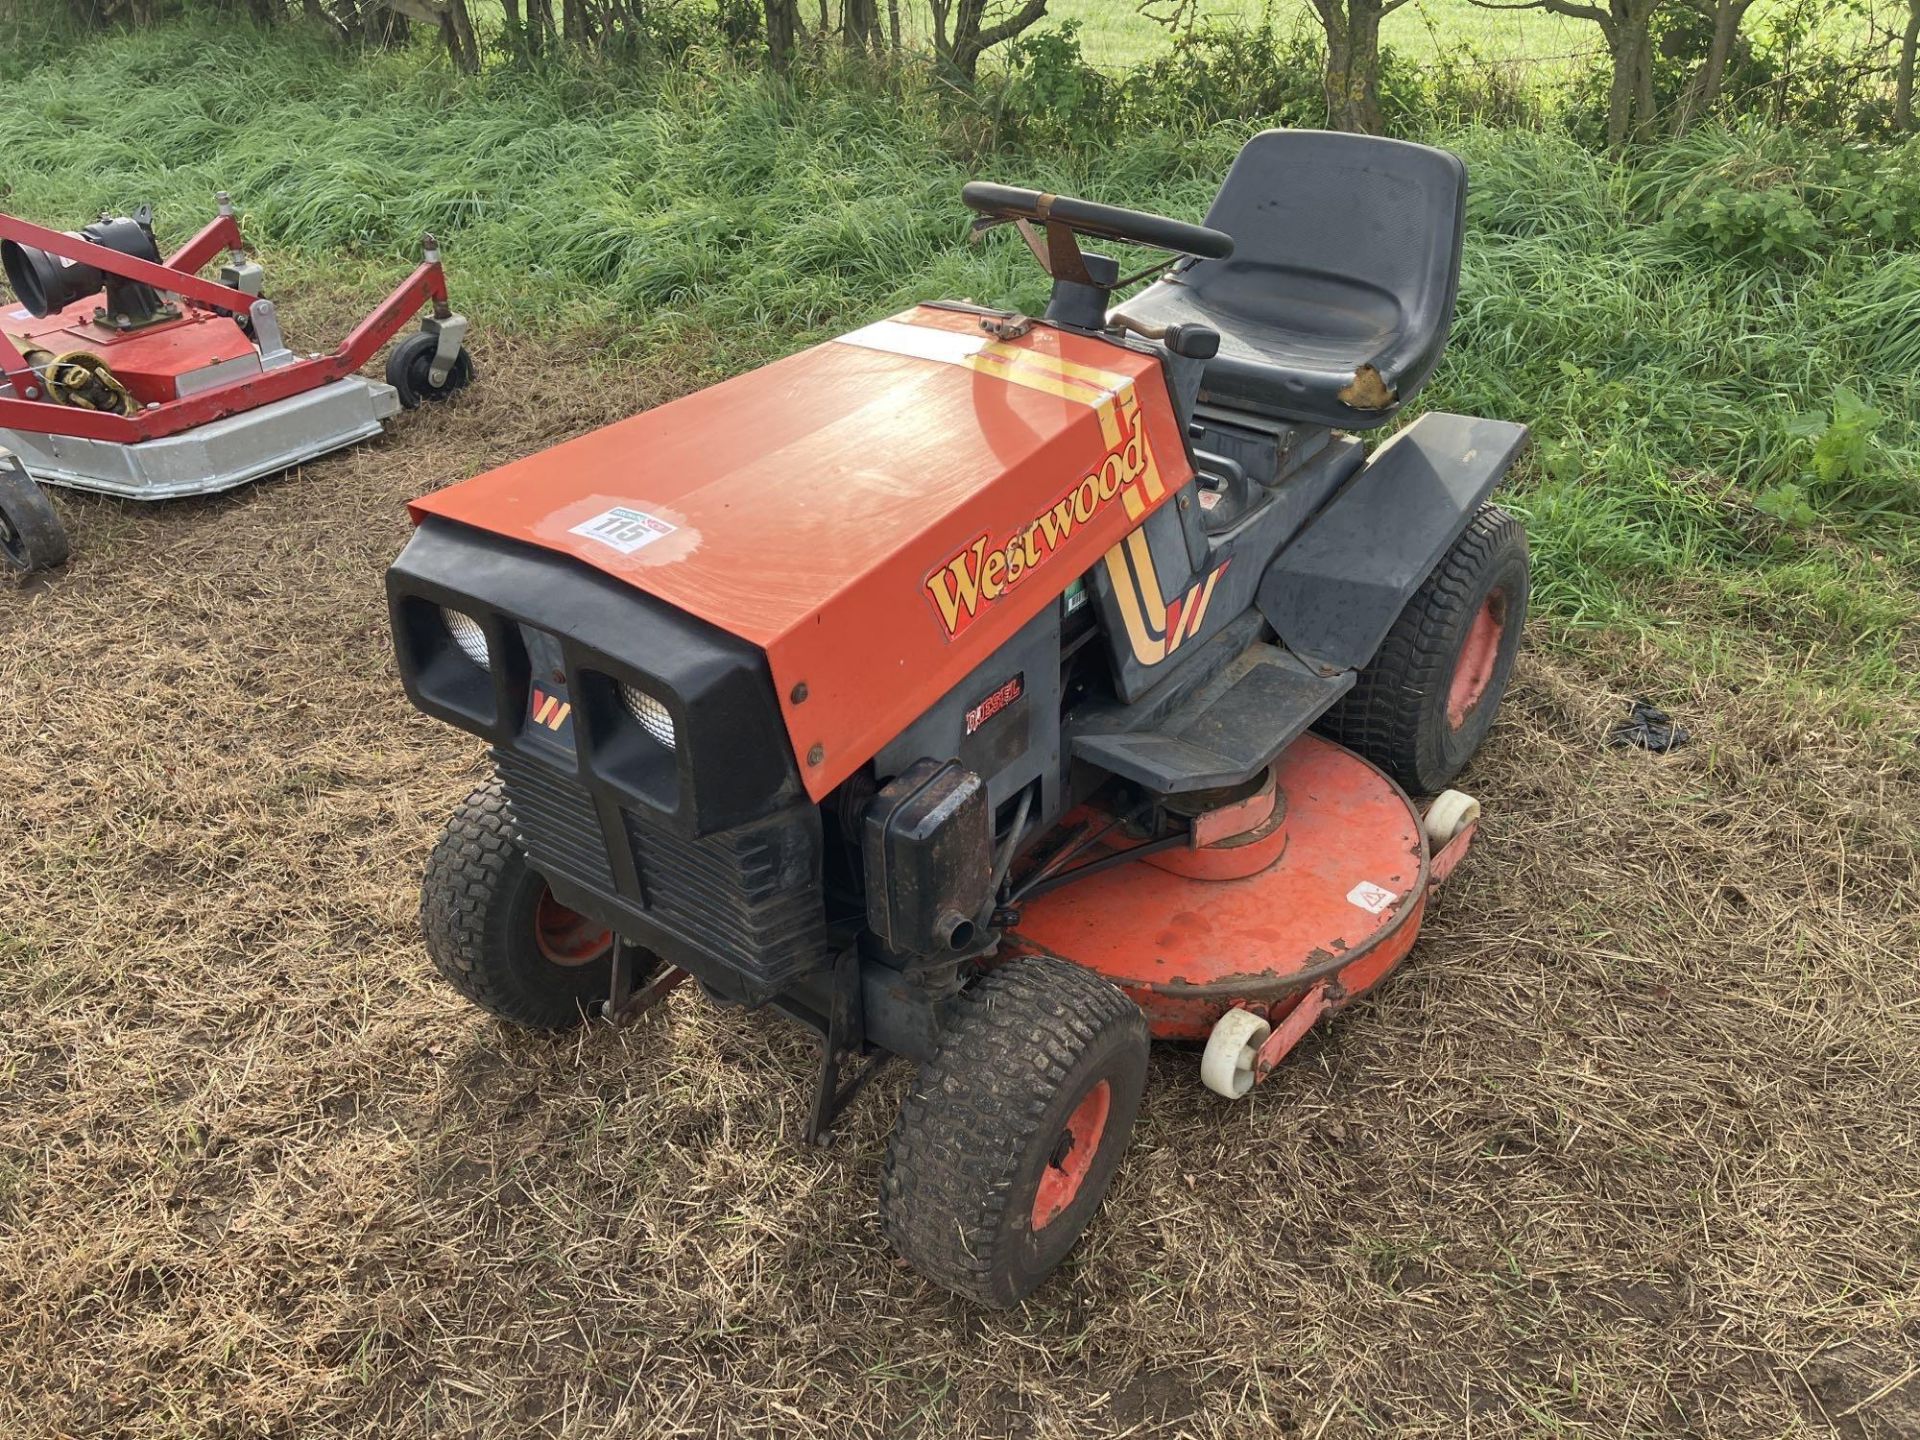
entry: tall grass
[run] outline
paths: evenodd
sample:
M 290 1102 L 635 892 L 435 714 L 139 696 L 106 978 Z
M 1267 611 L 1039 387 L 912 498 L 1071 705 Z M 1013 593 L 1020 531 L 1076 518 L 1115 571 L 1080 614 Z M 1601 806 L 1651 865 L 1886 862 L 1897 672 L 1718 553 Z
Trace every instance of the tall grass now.
M 616 316 L 624 333 L 617 360 L 706 356 L 701 377 L 744 368 L 924 296 L 968 296 L 1039 307 L 1045 283 L 1016 242 L 967 246 L 957 187 L 976 172 L 1194 217 L 1257 118 L 1204 130 L 1145 129 L 1101 143 L 1032 144 L 971 159 L 982 129 L 912 71 L 877 69 L 812 77 L 798 91 L 698 52 L 643 83 L 626 71 L 499 71 L 464 81 L 419 50 L 346 58 L 296 29 L 269 37 L 183 24 L 91 44 L 20 74 L 0 98 L 7 207 L 58 224 L 153 199 L 173 239 L 195 222 L 216 187 L 234 192 L 251 231 L 284 271 L 342 270 L 373 285 L 430 229 L 444 239 L 463 302 L 482 326 L 554 334 Z M 1631 631 L 1712 665 L 1725 646 L 1699 643 L 1704 626 L 1819 686 L 1914 693 L 1920 578 L 1920 413 L 1913 376 L 1920 353 L 1920 249 L 1837 228 L 1819 246 L 1756 254 L 1687 222 L 1715 186 L 1760 195 L 1822 165 L 1821 146 L 1778 132 L 1705 131 L 1617 166 L 1556 135 L 1475 129 L 1430 136 L 1465 155 L 1474 177 L 1467 257 L 1452 351 L 1423 402 L 1529 421 L 1538 449 L 1514 502 L 1533 522 L 1541 609 L 1563 638 L 1588 626 Z M 1875 162 L 1896 178 L 1920 167 L 1911 147 Z

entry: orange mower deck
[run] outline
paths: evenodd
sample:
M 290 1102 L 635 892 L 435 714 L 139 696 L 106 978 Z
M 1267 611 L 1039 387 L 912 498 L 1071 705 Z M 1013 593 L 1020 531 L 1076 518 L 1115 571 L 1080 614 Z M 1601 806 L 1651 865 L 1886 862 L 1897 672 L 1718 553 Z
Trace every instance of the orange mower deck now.
M 1066 958 L 1114 981 L 1141 1007 L 1157 1040 L 1209 1041 L 1232 1011 L 1246 1012 L 1225 1028 L 1256 1037 L 1249 1084 L 1270 1072 L 1318 1019 L 1374 987 L 1404 959 L 1417 935 L 1429 894 L 1451 871 L 1473 839 L 1477 807 L 1472 807 L 1434 854 L 1420 812 L 1393 781 L 1355 753 L 1310 734 L 1284 751 L 1259 793 L 1194 820 L 1190 848 L 1158 851 L 1048 892 L 1023 905 L 1008 951 Z

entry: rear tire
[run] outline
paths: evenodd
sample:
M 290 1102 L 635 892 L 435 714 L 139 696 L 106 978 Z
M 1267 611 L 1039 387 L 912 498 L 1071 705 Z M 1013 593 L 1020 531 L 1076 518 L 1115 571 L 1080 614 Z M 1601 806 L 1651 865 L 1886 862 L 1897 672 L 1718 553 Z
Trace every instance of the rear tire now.
M 991 971 L 962 996 L 935 1057 L 923 1065 L 898 1117 L 884 1162 L 880 1205 L 884 1227 L 896 1250 L 926 1277 L 985 1304 L 1006 1309 L 1024 1299 L 1059 1265 L 1094 1216 L 1122 1157 L 1138 1112 L 1146 1076 L 1149 1032 L 1140 1010 L 1119 988 L 1080 966 L 1049 958 L 1021 957 Z
M 534 1029 L 569 1029 L 585 1021 L 588 1004 L 609 997 L 613 936 L 554 901 L 543 878 L 529 866 L 516 838 L 501 787 L 497 781 L 474 791 L 452 817 L 430 858 L 422 888 L 421 921 L 428 952 L 441 975 L 473 1003 L 503 1019 Z
M 16 460 L 0 459 L 0 568 L 17 577 L 57 568 L 67 562 L 70 552 L 69 538 L 47 495 Z
M 1433 794 L 1445 788 L 1466 765 L 1484 740 L 1509 682 L 1527 610 L 1529 582 L 1526 536 L 1519 521 L 1497 506 L 1483 505 L 1405 606 L 1370 663 L 1359 672 L 1354 687 L 1316 724 L 1321 733 L 1375 763 L 1411 794 Z

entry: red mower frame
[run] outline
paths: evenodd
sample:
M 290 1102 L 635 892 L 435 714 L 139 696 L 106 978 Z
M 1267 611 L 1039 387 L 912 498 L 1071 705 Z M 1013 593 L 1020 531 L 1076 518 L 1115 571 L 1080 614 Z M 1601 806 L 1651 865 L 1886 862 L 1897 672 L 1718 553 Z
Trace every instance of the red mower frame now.
M 126 444 L 178 434 L 194 427 L 317 388 L 355 373 L 429 303 L 437 320 L 452 316 L 437 243 L 430 233 L 422 237 L 423 262 L 330 352 L 301 359 L 228 384 L 148 406 L 132 417 L 64 406 L 42 398 L 40 379 L 13 341 L 0 331 L 0 368 L 6 383 L 0 390 L 0 428 Z M 0 212 L 0 240 L 12 240 L 175 295 L 193 307 L 239 317 L 249 316 L 261 298 L 202 277 L 197 272 L 223 251 L 242 252 L 247 248 L 236 217 L 223 202 L 221 214 L 160 265 Z

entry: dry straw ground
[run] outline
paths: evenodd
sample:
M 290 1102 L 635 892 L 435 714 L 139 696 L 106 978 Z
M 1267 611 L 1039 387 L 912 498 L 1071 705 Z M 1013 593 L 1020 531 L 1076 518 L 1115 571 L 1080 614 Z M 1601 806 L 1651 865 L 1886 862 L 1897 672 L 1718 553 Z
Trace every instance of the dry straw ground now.
M 482 385 L 450 409 L 404 418 L 391 439 L 224 500 L 152 510 L 66 499 L 80 552 L 71 574 L 0 601 L 0 1433 L 26 1437 L 864 1435 L 1920 1436 L 1920 893 L 1914 851 L 1920 784 L 1889 743 L 1831 728 L 1766 676 L 1732 694 L 1623 650 L 1531 652 L 1489 753 L 1468 778 L 1489 804 L 1488 828 L 1404 972 L 1238 1107 L 1202 1093 L 1192 1054 L 1162 1052 L 1130 1162 L 1082 1252 L 1025 1311 L 990 1316 L 933 1290 L 889 1259 L 874 1222 L 875 1166 L 900 1079 L 879 1086 L 828 1149 L 796 1144 L 810 1049 L 799 1035 L 684 995 L 635 1031 L 529 1040 L 469 1011 L 430 976 L 415 929 L 416 878 L 438 824 L 478 773 L 476 746 L 408 711 L 389 663 L 379 575 L 403 540 L 406 497 L 660 398 L 621 370 L 579 395 L 536 346 L 490 341 Z M 1652 686 L 1698 727 L 1699 743 L 1666 759 L 1601 746 L 1628 693 Z

